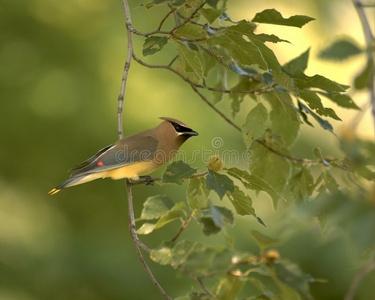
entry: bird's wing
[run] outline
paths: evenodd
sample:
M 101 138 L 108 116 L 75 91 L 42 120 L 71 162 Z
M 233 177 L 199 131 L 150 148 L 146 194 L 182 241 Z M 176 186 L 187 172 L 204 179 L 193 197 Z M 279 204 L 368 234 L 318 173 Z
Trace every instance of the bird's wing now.
M 154 138 L 144 132 L 143 133 L 134 135 L 121 140 L 110 146 L 104 148 L 95 155 L 74 168 L 74 170 L 78 170 L 71 175 L 71 177 L 79 176 L 85 174 L 96 173 L 117 168 L 137 162 L 152 159 L 157 151 L 158 141 Z M 78 169 L 81 165 L 83 166 Z
M 69 169 L 69 171 L 77 171 L 87 166 L 91 163 L 98 157 L 104 153 L 112 147 L 115 146 L 112 144 L 100 150 L 93 156 L 77 165 L 76 165 Z

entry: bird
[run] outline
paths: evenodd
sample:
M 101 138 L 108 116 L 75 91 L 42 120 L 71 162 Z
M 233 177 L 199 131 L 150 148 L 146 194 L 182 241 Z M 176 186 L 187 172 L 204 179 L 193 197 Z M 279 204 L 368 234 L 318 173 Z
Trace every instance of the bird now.
M 193 130 L 184 123 L 176 119 L 167 117 L 160 117 L 162 121 L 159 125 L 154 128 L 137 133 L 119 140 L 113 144 L 103 148 L 94 155 L 81 163 L 71 168 L 69 171 L 74 171 L 68 179 L 48 192 L 48 194 L 53 195 L 65 188 L 85 183 L 96 179 L 109 177 L 115 180 L 125 178 L 136 180 L 154 171 L 166 163 L 173 159 L 181 145 L 192 136 L 198 136 L 197 132 Z

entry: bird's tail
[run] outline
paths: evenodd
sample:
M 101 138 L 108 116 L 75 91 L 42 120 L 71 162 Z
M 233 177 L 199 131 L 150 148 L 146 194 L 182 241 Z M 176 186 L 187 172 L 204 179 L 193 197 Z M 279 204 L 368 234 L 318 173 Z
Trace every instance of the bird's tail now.
M 48 194 L 53 195 L 57 193 L 62 189 L 65 188 L 78 184 L 78 181 L 80 181 L 85 177 L 88 175 L 81 175 L 83 176 L 78 176 L 72 177 L 65 181 L 48 192 Z

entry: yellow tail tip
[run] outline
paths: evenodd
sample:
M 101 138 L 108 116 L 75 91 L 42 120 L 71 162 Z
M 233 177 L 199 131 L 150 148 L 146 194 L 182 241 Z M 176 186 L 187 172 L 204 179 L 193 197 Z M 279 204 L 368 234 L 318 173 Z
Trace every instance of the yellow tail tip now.
M 53 195 L 59 192 L 61 190 L 59 189 L 53 188 L 55 189 L 50 190 L 48 193 L 48 194 Z

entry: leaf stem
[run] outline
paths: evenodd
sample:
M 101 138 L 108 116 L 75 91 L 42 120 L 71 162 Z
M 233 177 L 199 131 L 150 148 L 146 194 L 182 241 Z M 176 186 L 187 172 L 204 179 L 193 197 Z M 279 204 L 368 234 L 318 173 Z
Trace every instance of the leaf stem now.
M 189 223 L 194 215 L 195 215 L 195 211 L 194 209 L 185 221 L 181 226 L 180 229 L 174 237 L 173 236 L 172 242 L 175 242 L 181 234 L 186 228 Z

